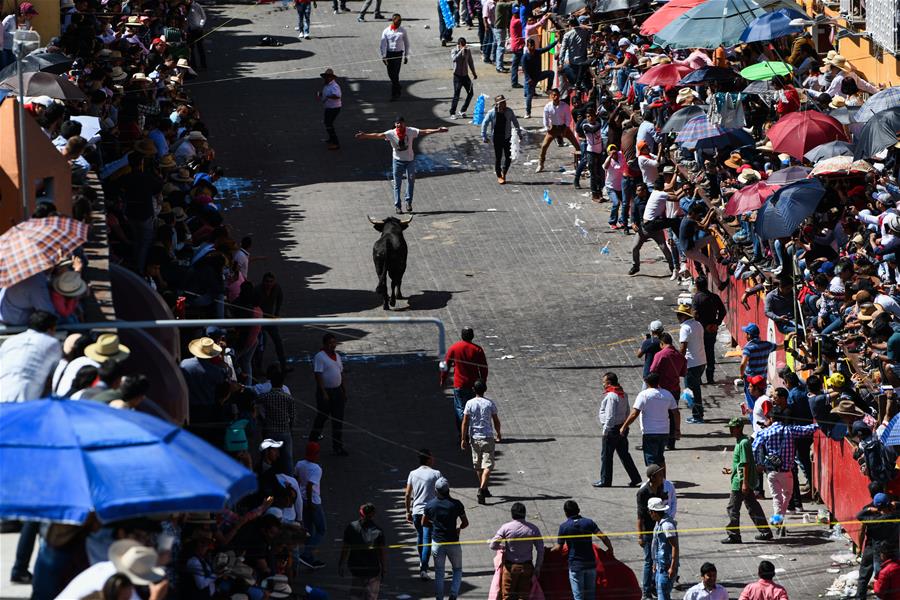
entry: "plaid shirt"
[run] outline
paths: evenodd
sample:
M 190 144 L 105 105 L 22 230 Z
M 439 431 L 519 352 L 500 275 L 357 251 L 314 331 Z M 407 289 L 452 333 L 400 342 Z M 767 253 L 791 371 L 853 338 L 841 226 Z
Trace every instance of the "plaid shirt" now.
M 763 465 L 767 455 L 777 455 L 781 460 L 781 472 L 790 471 L 794 463 L 795 451 L 795 442 L 797 438 L 811 436 L 819 426 L 815 424 L 802 426 L 792 425 L 788 426 L 776 421 L 770 426 L 758 432 L 752 446 L 755 460 L 758 465 Z
M 257 404 L 262 408 L 264 414 L 261 419 L 264 431 L 273 432 L 288 432 L 291 430 L 295 414 L 295 405 L 293 397 L 286 393 L 281 389 L 272 389 L 270 392 L 260 395 L 257 400 Z

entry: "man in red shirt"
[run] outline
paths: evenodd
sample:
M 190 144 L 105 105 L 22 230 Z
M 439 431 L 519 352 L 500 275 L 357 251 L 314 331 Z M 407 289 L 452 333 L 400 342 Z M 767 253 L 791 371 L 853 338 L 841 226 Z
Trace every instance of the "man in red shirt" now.
M 774 583 L 775 567 L 770 561 L 764 560 L 759 563 L 758 572 L 759 579 L 755 582 L 747 585 L 742 591 L 738 600 L 788 600 L 788 594 L 784 587 L 778 584 Z
M 881 567 L 874 584 L 874 591 L 878 598 L 882 600 L 900 600 L 900 564 L 897 560 L 897 554 L 896 547 L 891 545 L 888 541 L 878 542 L 875 552 L 880 553 L 881 561 Z
M 649 371 L 659 374 L 660 379 L 659 387 L 670 392 L 678 403 L 680 396 L 680 382 L 687 372 L 687 360 L 674 346 L 673 339 L 669 333 L 665 332 L 659 336 L 661 350 L 655 355 Z M 670 416 L 670 437 L 666 447 L 670 450 L 675 450 L 675 434 L 674 423 Z
M 474 338 L 474 330 L 470 327 L 464 327 L 461 333 L 461 340 L 451 345 L 447 352 L 440 371 L 440 382 L 441 388 L 445 385 L 450 368 L 454 369 L 453 382 L 453 394 L 456 419 L 456 431 L 459 433 L 463 417 L 463 412 L 466 402 L 475 396 L 473 386 L 477 379 L 487 383 L 488 371 L 486 356 L 482 347 L 471 342 Z

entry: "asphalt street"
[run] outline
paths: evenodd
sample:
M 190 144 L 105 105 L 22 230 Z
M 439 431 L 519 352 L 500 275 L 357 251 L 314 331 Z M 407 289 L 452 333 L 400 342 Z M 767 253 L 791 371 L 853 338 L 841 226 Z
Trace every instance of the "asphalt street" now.
M 525 502 L 529 518 L 551 539 L 563 518 L 562 503 L 571 498 L 612 537 L 616 555 L 639 573 L 642 553 L 635 540 L 635 495 L 617 461 L 613 488 L 598 490 L 589 485 L 599 477 L 598 410 L 603 372 L 615 371 L 632 397 L 640 390 L 641 365 L 635 354 L 649 322 L 659 318 L 672 330 L 677 324 L 673 310 L 683 289 L 672 282 L 657 250 L 646 245 L 641 275 L 628 278 L 632 237 L 608 230 L 608 204 L 598 205 L 571 186 L 572 148 L 551 147 L 546 173 L 533 174 L 540 124 L 536 117 L 521 123 L 530 133 L 504 187 L 493 176 L 493 153 L 469 122 L 448 120 L 452 84 L 449 51 L 439 45 L 435 1 L 384 0 L 383 13 L 402 12 L 414 48 L 408 65 L 403 66 L 404 96 L 390 103 L 388 81 L 377 52 L 383 22 L 358 23 L 354 14 L 333 15 L 328 1 L 313 11 L 311 40 L 296 40 L 294 11 L 279 4 L 214 6 L 208 46 L 210 66 L 191 87 L 229 182 L 227 219 L 239 235 L 254 234 L 253 255 L 267 257 L 251 266 L 252 280 L 274 271 L 285 291 L 285 316 L 433 316 L 444 320 L 451 343 L 462 326 L 470 325 L 486 350 L 491 370 L 488 395 L 497 402 L 504 435 L 489 503 L 479 507 L 468 454 L 457 449 L 449 393 L 438 388 L 437 337 L 433 326 L 344 327 L 337 330 L 348 359 L 347 458 L 331 457 L 323 440 L 323 498 L 329 529 L 323 549 L 324 570 L 307 573 L 308 583 L 326 588 L 334 599 L 346 596 L 335 566 L 343 528 L 363 501 L 375 502 L 390 543 L 407 546 L 390 550 L 384 598 L 433 598 L 432 586 L 417 580 L 413 528 L 404 522 L 403 493 L 407 472 L 416 466 L 416 448 L 429 447 L 468 512 L 471 525 L 465 532 L 463 597 L 486 597 L 494 567 L 486 541 L 509 516 L 511 502 Z M 846 551 L 848 544 L 829 540 L 823 527 L 803 527 L 798 515 L 785 542 L 721 546 L 729 484 L 720 468 L 731 464 L 731 441 L 724 423 L 738 412 L 739 398 L 730 384 L 704 387 L 708 424 L 686 426 L 677 451 L 668 454 L 669 476 L 678 490 L 682 551 L 681 582 L 695 583 L 701 563 L 712 560 L 733 598 L 754 578 L 761 555 L 771 558 L 792 598 L 817 598 L 833 580 L 831 555 Z M 387 130 L 398 113 L 415 127 L 451 127 L 420 142 L 414 218 L 405 235 L 410 249 L 403 289 L 409 298 L 387 314 L 380 307 L 370 249 L 378 235 L 366 219 L 392 215 L 389 148 L 385 142 L 353 140 L 353 132 Z M 317 350 L 321 329 L 284 330 L 288 351 L 297 367 L 288 382 L 303 410 L 294 456 L 300 456 L 314 401 L 309 357 Z M 343 149 L 327 152 L 316 93 L 326 66 L 336 71 L 345 96 L 337 127 Z M 524 100 L 493 67 L 477 60 L 476 94 L 506 93 L 515 112 L 522 116 Z M 725 358 L 721 347 L 719 381 L 729 382 L 736 376 L 736 358 Z M 10 536 L 3 536 L 3 580 L 7 579 L 12 550 Z M 464 27 L 453 32 L 477 44 L 477 32 Z M 274 36 L 283 46 L 259 46 L 262 36 Z M 640 466 L 639 438 L 632 433 L 632 453 Z M 536 116 L 547 99 L 535 98 Z

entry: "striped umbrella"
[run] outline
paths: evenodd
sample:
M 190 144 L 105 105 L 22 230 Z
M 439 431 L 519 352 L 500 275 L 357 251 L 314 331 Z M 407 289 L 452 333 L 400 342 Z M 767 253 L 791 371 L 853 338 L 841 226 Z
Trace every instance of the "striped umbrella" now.
M 9 287 L 56 265 L 87 241 L 89 226 L 85 224 L 68 217 L 58 216 L 30 219 L 14 226 L 0 236 L 0 287 Z
M 881 111 L 887 110 L 895 107 L 900 106 L 900 86 L 896 86 L 881 91 L 871 96 L 860 108 L 854 117 L 854 121 L 860 123 L 864 123 Z
M 695 143 L 701 140 L 709 138 L 716 137 L 725 133 L 726 129 L 714 124 L 710 123 L 706 115 L 700 115 L 689 120 L 675 139 L 675 143 Z

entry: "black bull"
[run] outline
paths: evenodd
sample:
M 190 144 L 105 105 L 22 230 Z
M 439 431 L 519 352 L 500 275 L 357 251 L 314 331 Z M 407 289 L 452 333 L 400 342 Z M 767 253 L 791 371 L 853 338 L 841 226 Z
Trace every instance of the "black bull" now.
M 411 215 L 408 219 L 402 220 L 393 217 L 389 217 L 380 221 L 369 218 L 375 229 L 381 233 L 380 238 L 373 244 L 373 259 L 378 280 L 376 291 L 383 299 L 383 308 L 387 310 L 396 304 L 396 299 L 403 299 L 401 288 L 402 280 L 406 268 L 408 249 L 403 233 L 412 219 Z M 391 280 L 391 292 L 389 297 L 387 291 L 387 279 L 389 275 Z

